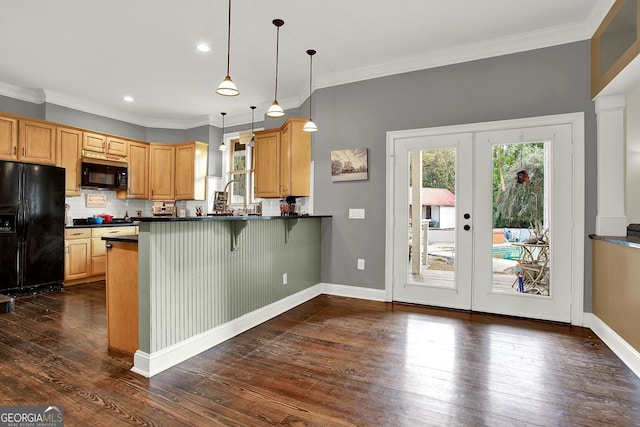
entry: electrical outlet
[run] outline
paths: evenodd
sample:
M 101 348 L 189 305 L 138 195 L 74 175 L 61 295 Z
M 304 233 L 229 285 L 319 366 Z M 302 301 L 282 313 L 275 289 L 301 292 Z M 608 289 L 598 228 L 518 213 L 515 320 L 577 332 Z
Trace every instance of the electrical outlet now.
M 282 277 L 282 279 L 283 285 L 287 285 L 288 281 L 288 278 L 287 273 L 284 273 Z
M 357 269 L 360 270 L 365 270 L 365 260 L 363 259 L 358 259 L 357 262 Z
M 349 219 L 365 219 L 365 209 L 349 209 Z

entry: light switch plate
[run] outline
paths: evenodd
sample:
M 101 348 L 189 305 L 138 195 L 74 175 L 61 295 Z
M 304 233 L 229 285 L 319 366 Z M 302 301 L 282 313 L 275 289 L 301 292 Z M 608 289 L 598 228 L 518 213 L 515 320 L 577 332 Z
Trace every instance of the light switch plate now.
M 365 260 L 363 259 L 358 259 L 357 262 L 357 269 L 360 270 L 364 270 L 365 268 Z
M 365 219 L 365 209 L 349 209 L 349 219 Z

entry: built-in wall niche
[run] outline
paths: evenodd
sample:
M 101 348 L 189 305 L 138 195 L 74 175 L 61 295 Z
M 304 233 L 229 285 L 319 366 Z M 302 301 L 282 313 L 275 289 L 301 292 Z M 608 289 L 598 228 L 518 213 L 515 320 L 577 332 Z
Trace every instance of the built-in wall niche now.
M 597 30 L 591 40 L 591 94 L 593 99 L 640 53 L 640 0 L 616 0 Z

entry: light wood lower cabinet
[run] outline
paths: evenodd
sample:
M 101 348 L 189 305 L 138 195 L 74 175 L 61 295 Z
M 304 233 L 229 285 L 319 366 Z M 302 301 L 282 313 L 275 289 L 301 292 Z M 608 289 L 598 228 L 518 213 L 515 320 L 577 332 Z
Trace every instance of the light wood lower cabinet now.
M 96 281 L 105 279 L 106 267 L 106 256 L 105 241 L 101 239 L 104 236 L 115 236 L 134 235 L 138 233 L 138 226 L 105 226 L 107 227 L 81 228 L 74 228 L 66 229 L 65 236 L 65 280 L 64 285 L 67 286 Z
M 65 256 L 64 260 L 65 268 L 64 281 L 67 286 L 67 282 L 85 278 L 91 276 L 90 263 L 89 261 L 91 252 L 91 228 L 85 228 L 83 229 L 67 229 L 65 232 Z
M 107 329 L 109 349 L 113 349 L 133 354 L 138 348 L 138 243 L 109 241 L 111 248 L 107 250 L 106 287 Z

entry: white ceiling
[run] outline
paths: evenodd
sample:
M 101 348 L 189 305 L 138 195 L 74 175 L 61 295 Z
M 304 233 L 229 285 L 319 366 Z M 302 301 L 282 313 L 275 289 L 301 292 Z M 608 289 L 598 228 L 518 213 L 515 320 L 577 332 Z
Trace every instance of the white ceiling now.
M 232 0 L 230 75 L 241 92 L 237 97 L 222 97 L 213 92 L 225 75 L 227 54 L 227 0 L 54 0 L 2 1 L 0 11 L 0 94 L 37 102 L 48 102 L 152 127 L 187 128 L 208 123 L 220 125 L 220 112 L 228 112 L 226 125 L 250 122 L 250 105 L 257 105 L 256 118 L 260 119 L 274 98 L 276 28 L 271 22 L 276 17 L 286 21 L 280 32 L 278 100 L 285 109 L 298 107 L 308 96 L 309 58 L 305 51 L 310 48 L 319 51 L 314 58 L 314 88 L 318 88 L 448 64 L 588 39 L 615 0 L 315 0 Z M 196 44 L 207 41 L 213 49 L 208 53 L 197 52 Z M 133 95 L 135 103 L 123 103 L 123 95 Z

